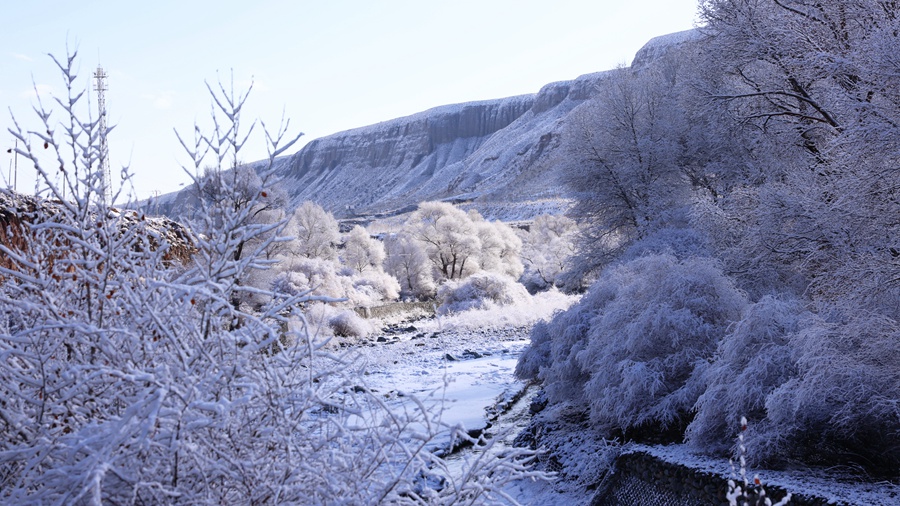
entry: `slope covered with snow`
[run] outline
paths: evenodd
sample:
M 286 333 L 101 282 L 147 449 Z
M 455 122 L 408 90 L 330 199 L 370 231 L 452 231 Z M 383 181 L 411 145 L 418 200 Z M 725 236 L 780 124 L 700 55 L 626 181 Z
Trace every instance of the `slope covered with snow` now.
M 559 180 L 567 143 L 565 128 L 578 106 L 600 93 L 607 82 L 608 71 L 582 75 L 574 80 L 548 84 L 535 94 L 437 107 L 420 113 L 315 139 L 293 155 L 276 160 L 278 174 L 288 195 L 289 207 L 294 207 L 307 200 L 315 201 L 341 219 L 360 215 L 389 214 L 410 209 L 424 200 L 450 200 L 477 209 L 488 218 L 505 220 L 528 219 L 540 214 L 563 212 L 569 206 L 570 196 Z M 698 38 L 694 31 L 655 38 L 638 52 L 635 63 L 644 65 L 672 54 L 679 58 L 673 49 Z M 191 200 L 184 195 L 167 195 L 158 200 L 160 211 L 177 213 Z

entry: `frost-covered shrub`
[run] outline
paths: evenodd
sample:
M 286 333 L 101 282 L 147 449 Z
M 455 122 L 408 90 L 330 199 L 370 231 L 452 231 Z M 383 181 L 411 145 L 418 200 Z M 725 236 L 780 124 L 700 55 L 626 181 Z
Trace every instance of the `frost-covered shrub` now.
M 291 293 L 304 291 L 333 299 L 346 299 L 344 305 L 355 306 L 372 306 L 387 300 L 395 300 L 399 295 L 399 285 L 397 280 L 382 271 L 371 269 L 360 275 L 352 268 L 344 268 L 333 260 L 299 257 L 288 259 L 283 259 L 279 268 L 284 270 L 274 278 L 273 285 Z
M 351 299 L 357 306 L 370 306 L 385 301 L 396 300 L 400 294 L 400 286 L 398 280 L 380 269 L 376 270 L 372 269 L 360 274 L 352 275 L 353 285 L 356 293 L 351 295 Z
M 900 446 L 895 439 L 900 430 L 896 399 L 900 398 L 900 386 L 895 365 L 885 357 L 900 356 L 900 328 L 895 321 L 873 315 L 854 315 L 831 322 L 805 311 L 799 302 L 767 296 L 746 310 L 741 320 L 722 342 L 716 358 L 704 373 L 707 388 L 696 404 L 697 415 L 686 432 L 689 443 L 701 450 L 719 452 L 726 450 L 722 442 L 739 430 L 731 414 L 745 412 L 753 424 L 745 435 L 749 461 L 755 464 L 802 460 L 827 464 L 853 462 L 878 473 L 900 466 Z
M 295 271 L 283 271 L 276 275 L 271 284 L 273 291 L 284 294 L 295 295 L 310 290 L 310 285 L 309 278 L 303 272 Z
M 516 365 L 515 374 L 518 378 L 525 380 L 536 380 L 542 367 L 546 367 L 550 362 L 552 335 L 548 327 L 548 322 L 544 321 L 539 321 L 532 328 L 530 336 L 530 344 L 521 355 Z
M 602 427 L 627 429 L 653 423 L 664 428 L 682 423 L 702 392 L 703 384 L 694 374 L 698 364 L 711 357 L 729 325 L 738 318 L 747 301 L 711 259 L 693 258 L 679 261 L 670 255 L 654 255 L 637 259 L 615 269 L 599 282 L 615 284 L 615 296 L 591 322 L 587 348 L 576 357 L 580 367 L 592 376 L 583 389 L 590 406 L 591 419 Z
M 526 289 L 512 278 L 501 274 L 486 272 L 480 272 L 460 281 L 448 281 L 439 288 L 437 297 L 440 302 L 438 309 L 439 314 L 445 314 L 475 309 L 479 309 L 497 306 L 506 306 L 531 298 Z
M 365 337 L 373 333 L 375 329 L 371 323 L 357 315 L 353 310 L 343 310 L 329 319 L 329 325 L 336 336 L 347 337 Z
M 798 373 L 767 396 L 765 405 L 769 429 L 750 440 L 753 445 L 758 440 L 774 440 L 758 460 L 778 460 L 784 458 L 796 458 L 827 463 L 851 462 L 866 467 L 870 472 L 892 474 L 900 467 L 900 443 L 897 436 L 900 432 L 900 378 L 895 357 L 900 357 L 900 326 L 895 320 L 857 311 L 833 323 L 818 317 L 793 335 L 790 342 Z
M 709 451 L 723 451 L 731 447 L 728 443 L 741 429 L 739 421 L 743 415 L 754 421 L 753 434 L 767 433 L 771 425 L 766 419 L 766 400 L 772 392 L 797 374 L 790 342 L 792 336 L 798 331 L 804 311 L 798 300 L 766 296 L 745 309 L 740 320 L 726 335 L 720 344 L 714 359 L 702 373 L 706 386 L 695 407 L 696 414 L 686 433 L 687 441 L 697 448 Z M 756 455 L 771 452 L 768 438 L 754 438 L 751 454 Z
M 281 267 L 285 272 L 279 276 L 279 282 L 285 282 L 299 291 L 311 290 L 314 294 L 334 298 L 346 298 L 352 286 L 349 276 L 341 276 L 340 271 L 340 265 L 333 261 L 328 259 L 300 257 L 282 260 Z
M 702 382 L 694 375 L 697 365 L 711 357 L 730 323 L 737 319 L 747 301 L 711 259 L 697 258 L 679 260 L 670 255 L 651 255 L 606 269 L 579 304 L 557 317 L 533 336 L 536 345 L 522 356 L 522 374 L 533 373 L 536 365 L 551 402 L 587 403 L 593 424 L 605 430 L 638 428 L 652 422 L 663 428 L 682 424 L 702 391 Z M 549 361 L 544 341 L 550 337 Z
M 590 328 L 590 322 L 614 295 L 611 284 L 595 283 L 577 304 L 558 314 L 545 325 L 535 325 L 531 334 L 531 344 L 520 357 L 516 372 L 521 379 L 541 379 L 551 402 L 572 402 L 576 404 L 583 404 L 583 387 L 589 376 L 579 367 L 575 358 L 587 345 L 587 333 Z
M 371 323 L 357 315 L 353 310 L 337 307 L 331 304 L 323 303 L 312 303 L 307 306 L 305 313 L 313 333 L 318 337 L 324 339 L 334 337 L 365 337 L 376 331 Z

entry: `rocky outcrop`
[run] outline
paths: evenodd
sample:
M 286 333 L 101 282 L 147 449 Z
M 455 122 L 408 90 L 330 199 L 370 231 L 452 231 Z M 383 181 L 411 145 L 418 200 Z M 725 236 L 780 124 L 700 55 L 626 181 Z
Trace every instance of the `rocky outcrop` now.
M 673 52 L 680 53 L 682 49 L 689 47 L 691 43 L 701 40 L 703 36 L 703 32 L 698 29 L 692 29 L 668 34 L 655 37 L 646 43 L 636 54 L 631 64 L 631 68 L 639 70 L 666 57 L 671 57 Z M 676 57 L 684 57 L 684 54 L 680 54 Z

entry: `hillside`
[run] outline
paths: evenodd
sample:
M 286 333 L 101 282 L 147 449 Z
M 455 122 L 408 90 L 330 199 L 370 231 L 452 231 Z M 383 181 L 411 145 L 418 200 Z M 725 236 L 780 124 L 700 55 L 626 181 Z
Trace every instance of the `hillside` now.
M 400 212 L 426 200 L 448 200 L 468 203 L 488 218 L 507 220 L 530 218 L 539 214 L 565 212 L 571 197 L 558 181 L 565 154 L 565 127 L 573 112 L 582 104 L 601 93 L 609 72 L 596 72 L 572 80 L 548 84 L 535 94 L 436 107 L 420 113 L 338 133 L 311 141 L 297 153 L 277 160 L 277 168 L 291 208 L 312 199 L 340 218 Z M 649 65 L 678 53 L 677 48 L 695 39 L 697 33 L 689 30 L 652 39 L 636 56 L 632 66 Z M 190 189 L 160 198 L 160 212 L 177 215 L 190 201 Z

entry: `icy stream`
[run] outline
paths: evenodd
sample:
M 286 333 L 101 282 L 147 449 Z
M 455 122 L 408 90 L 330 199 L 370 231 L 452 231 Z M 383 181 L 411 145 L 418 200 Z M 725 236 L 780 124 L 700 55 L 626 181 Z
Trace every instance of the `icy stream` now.
M 451 426 L 458 425 L 471 433 L 485 430 L 486 437 L 496 438 L 494 451 L 513 445 L 514 437 L 530 422 L 529 404 L 536 391 L 514 377 L 514 371 L 518 357 L 529 342 L 528 336 L 530 327 L 502 327 L 468 330 L 461 329 L 432 331 L 424 322 L 412 325 L 417 328 L 382 337 L 383 342 L 374 341 L 357 349 L 367 363 L 367 384 L 379 395 L 401 402 L 408 396 L 415 396 L 430 406 L 441 410 L 441 421 Z M 544 482 L 521 481 L 507 488 L 507 492 L 522 504 L 539 506 L 561 504 L 587 504 L 591 498 L 581 490 L 571 490 Z M 449 465 L 458 464 L 469 456 L 471 449 L 465 449 L 448 457 Z
M 498 399 L 513 395 L 524 388 L 524 384 L 516 379 L 513 374 L 518 356 L 527 344 L 527 328 L 493 331 L 467 331 L 421 332 L 417 329 L 391 336 L 384 342 L 376 342 L 359 349 L 367 362 L 368 386 L 388 398 L 415 396 L 430 406 L 441 410 L 441 421 L 450 426 L 459 426 L 468 431 L 483 429 L 487 423 L 486 409 L 496 404 Z

